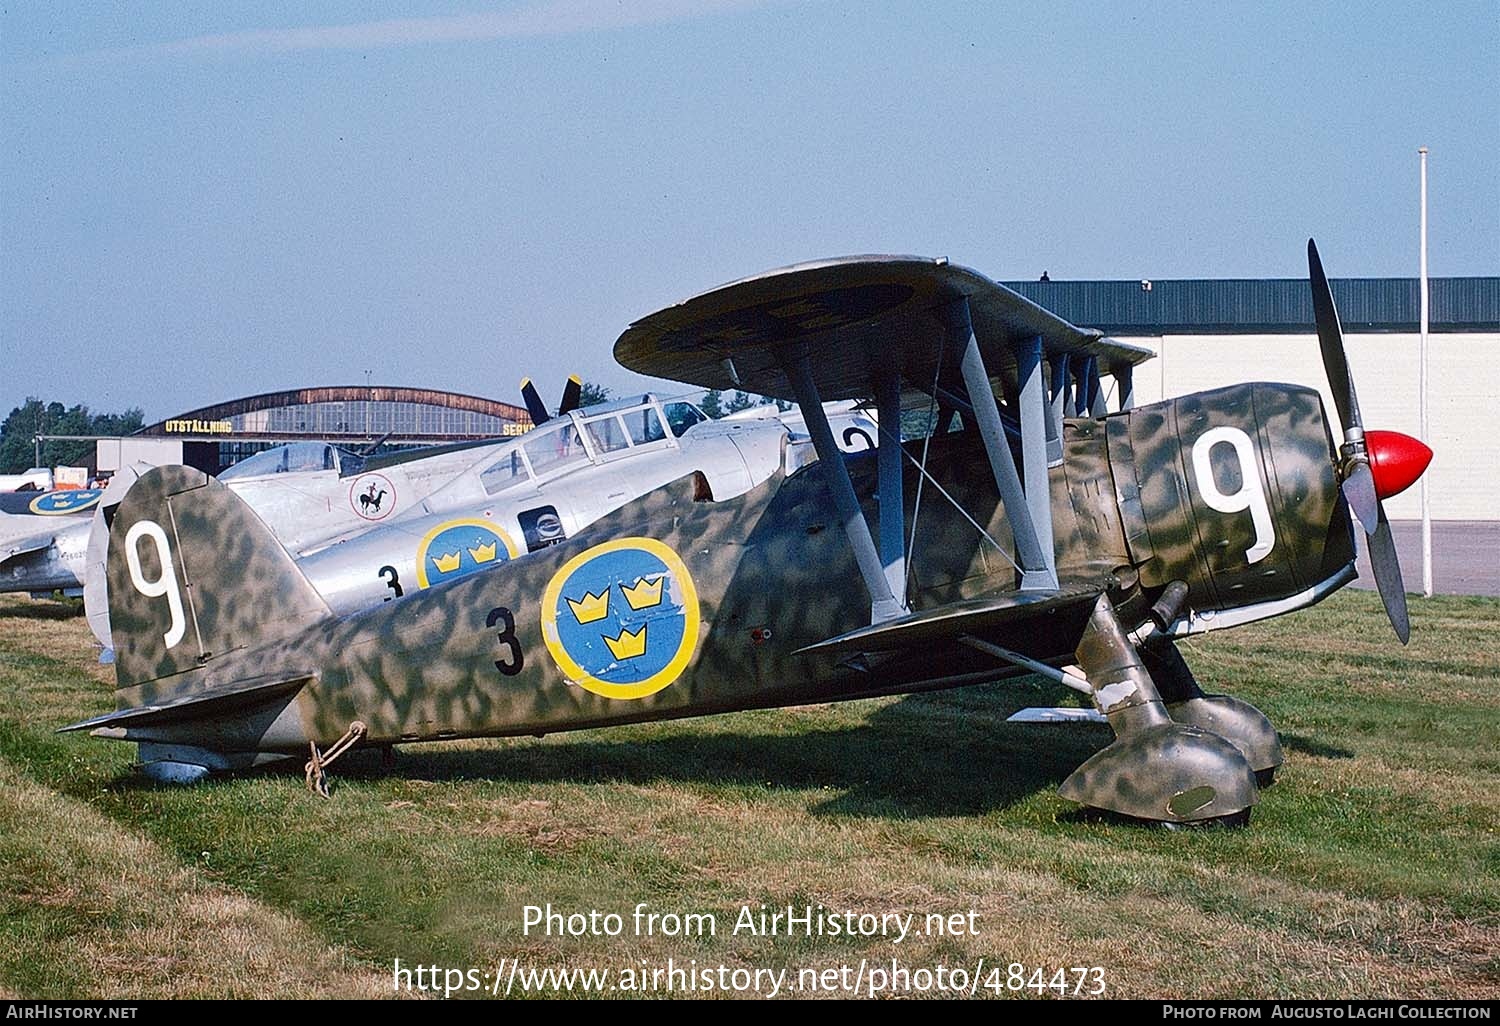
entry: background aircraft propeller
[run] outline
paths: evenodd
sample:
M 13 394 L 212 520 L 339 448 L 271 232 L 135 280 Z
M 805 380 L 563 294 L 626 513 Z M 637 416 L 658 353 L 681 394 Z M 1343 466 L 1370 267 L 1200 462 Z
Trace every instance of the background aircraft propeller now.
M 558 410 L 558 416 L 565 415 L 580 406 L 582 382 L 577 375 L 570 375 L 564 387 L 563 395 Z
M 1343 494 L 1366 533 L 1372 570 L 1389 620 L 1403 645 L 1409 640 L 1410 627 L 1404 585 L 1389 523 L 1380 500 L 1398 493 L 1418 478 L 1431 460 L 1432 452 L 1424 443 L 1396 432 L 1365 432 L 1345 354 L 1342 331 L 1333 296 L 1314 241 L 1309 238 L 1308 253 L 1311 292 L 1322 359 L 1343 429 L 1338 470 Z
M 545 405 L 530 378 L 524 378 L 520 386 L 523 399 L 534 426 L 539 426 L 552 419 L 554 415 L 548 413 Z M 562 416 L 579 407 L 582 383 L 576 375 L 570 375 L 564 388 L 561 401 L 555 416 Z

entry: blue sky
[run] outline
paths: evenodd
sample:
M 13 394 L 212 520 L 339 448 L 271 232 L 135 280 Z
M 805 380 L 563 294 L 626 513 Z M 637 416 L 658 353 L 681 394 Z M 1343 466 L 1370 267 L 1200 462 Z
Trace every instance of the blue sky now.
M 1429 146 L 1431 274 L 1500 274 L 1500 6 L 1495 3 L 896 3 L 525 0 L 518 3 L 204 3 L 81 5 L 6 3 L 0 26 L 0 415 L 33 394 L 111 411 L 139 404 L 153 420 L 240 395 L 303 385 L 365 382 L 430 386 L 515 401 L 517 380 L 530 374 L 550 397 L 571 370 L 624 391 L 646 383 L 614 365 L 610 347 L 631 320 L 719 283 L 794 261 L 865 251 L 944 255 L 997 279 L 1305 276 L 1304 240 L 1313 234 L 1334 277 L 1416 274 L 1418 145 Z

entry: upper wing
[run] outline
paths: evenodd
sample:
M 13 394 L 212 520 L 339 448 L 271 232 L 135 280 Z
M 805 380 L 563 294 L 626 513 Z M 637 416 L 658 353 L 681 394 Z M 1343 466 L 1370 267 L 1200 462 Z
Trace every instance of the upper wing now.
M 1014 539 L 1019 591 L 1055 595 L 1059 586 L 1052 535 L 1048 466 L 1061 461 L 1062 418 L 1082 410 L 1103 415 L 1102 373 L 1116 377 L 1121 406 L 1129 404 L 1131 367 L 1151 357 L 1150 351 L 1105 340 L 1099 332 L 1081 329 L 976 272 L 937 259 L 867 255 L 803 264 L 739 280 L 653 314 L 631 325 L 615 343 L 615 358 L 629 370 L 712 388 L 737 388 L 798 402 L 830 476 L 830 497 L 847 534 L 871 603 L 871 623 L 886 625 L 882 636 L 841 639 L 853 644 L 889 643 L 951 632 L 960 619 L 990 619 L 1001 611 L 969 609 L 961 616 L 908 615 L 903 518 L 884 516 L 877 545 L 821 409 L 828 400 L 874 398 L 882 429 L 877 451 L 879 507 L 904 511 L 903 455 L 899 439 L 903 388 L 928 393 L 940 431 L 956 410 L 980 436 Z M 1020 453 L 1012 452 L 996 392 L 1009 408 Z M 1051 403 L 1044 396 L 1043 365 L 1053 383 Z
M 1104 339 L 1098 331 L 1081 329 L 976 272 L 938 259 L 865 255 L 801 264 L 736 281 L 659 311 L 632 324 L 615 343 L 614 356 L 626 369 L 720 390 L 736 388 L 784 399 L 796 398 L 783 370 L 782 351 L 789 345 L 808 345 L 818 390 L 824 400 L 869 397 L 874 364 L 895 361 L 905 382 L 913 384 L 936 380 L 943 342 L 954 331 L 954 310 L 964 299 L 988 371 L 1013 389 L 1017 372 L 1013 343 L 1040 336 L 1045 357 L 1095 357 L 1100 373 L 1115 373 L 1152 357 L 1149 350 Z

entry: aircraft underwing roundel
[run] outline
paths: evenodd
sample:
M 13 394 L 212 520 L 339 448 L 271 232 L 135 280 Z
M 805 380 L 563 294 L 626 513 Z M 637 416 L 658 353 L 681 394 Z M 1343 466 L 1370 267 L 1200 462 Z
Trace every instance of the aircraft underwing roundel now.
M 567 562 L 552 578 L 543 594 L 541 617 L 544 641 L 560 670 L 571 680 L 591 692 L 613 699 L 638 699 L 656 693 L 678 679 L 696 651 L 701 616 L 696 589 L 685 563 L 670 547 L 652 538 L 632 537 L 609 541 L 592 547 Z
M 102 489 L 78 489 L 47 492 L 32 501 L 29 508 L 31 513 L 47 516 L 77 514 L 91 509 L 99 500 L 103 493 Z

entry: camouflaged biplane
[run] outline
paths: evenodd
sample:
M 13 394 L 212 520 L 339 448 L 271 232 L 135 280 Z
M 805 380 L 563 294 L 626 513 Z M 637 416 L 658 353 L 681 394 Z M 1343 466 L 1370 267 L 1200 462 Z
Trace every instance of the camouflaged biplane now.
M 798 402 L 820 459 L 732 498 L 716 498 L 700 473 L 655 489 L 565 541 L 510 564 L 337 617 L 247 506 L 219 482 L 181 466 L 144 475 L 114 512 L 108 569 L 118 677 L 117 711 L 64 728 L 139 743 L 142 762 L 162 775 L 190 776 L 308 754 L 308 782 L 323 789 L 326 765 L 351 746 L 545 733 L 638 721 L 939 689 L 1037 672 L 1083 693 L 1117 736 L 1060 785 L 1067 799 L 1132 818 L 1178 824 L 1244 820 L 1283 758 L 1274 728 L 1257 709 L 1233 697 L 1204 695 L 1175 646 L 1176 639 L 1308 607 L 1355 578 L 1355 519 L 1367 532 L 1380 591 L 1399 637 L 1408 636 L 1404 591 L 1381 501 L 1421 473 L 1425 448 L 1404 436 L 1363 434 L 1329 286 L 1310 242 L 1311 287 L 1322 350 L 1342 426 L 1340 445 L 1315 390 L 1251 383 L 1132 407 L 1132 369 L 1151 354 L 1075 327 L 975 272 L 937 260 L 873 256 L 799 265 L 721 287 L 633 323 L 614 346 L 624 367 L 709 388 L 741 388 Z M 872 403 L 881 435 L 873 454 L 842 458 L 821 408 L 824 401 L 855 398 Z M 1104 409 L 1108 378 L 1119 410 Z

